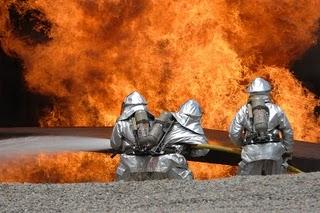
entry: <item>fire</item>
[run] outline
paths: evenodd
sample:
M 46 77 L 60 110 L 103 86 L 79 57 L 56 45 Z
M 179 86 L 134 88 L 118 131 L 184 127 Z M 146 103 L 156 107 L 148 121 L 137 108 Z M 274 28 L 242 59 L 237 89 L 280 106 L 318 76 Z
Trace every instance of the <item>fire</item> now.
M 49 154 L 40 154 L 36 156 L 21 156 L 17 158 L 4 160 L 0 167 L 0 182 L 18 182 L 41 183 L 61 183 L 84 182 L 107 182 L 115 180 L 115 172 L 119 162 L 119 157 L 112 158 L 108 155 L 99 153 L 89 153 L 81 152 L 79 153 L 71 153 Z
M 115 173 L 120 160 L 119 156 L 112 158 L 108 155 L 96 153 L 87 153 L 81 152 L 79 153 L 45 154 L 40 154 L 36 156 L 23 156 L 16 159 L 6 160 L 0 164 L 0 182 L 43 183 L 68 183 L 91 182 L 106 182 L 115 181 Z M 206 163 L 189 162 L 190 169 L 193 173 L 195 179 L 209 179 L 227 177 L 235 174 L 235 167 L 224 165 L 214 165 Z
M 120 160 L 119 155 L 113 158 L 109 155 L 98 153 L 89 153 L 81 152 L 79 153 L 42 154 L 35 156 L 21 156 L 17 158 L 3 161 L 0 165 L 0 182 L 17 182 L 40 183 L 64 183 L 87 182 L 106 182 L 115 181 L 115 172 Z M 215 165 L 204 163 L 189 162 L 190 169 L 192 170 L 193 174 L 196 179 L 208 179 L 219 178 L 234 175 L 235 170 L 233 166 L 219 165 Z
M 207 180 L 221 178 L 233 176 L 236 174 L 236 167 L 234 166 L 218 164 L 203 163 L 195 162 L 188 162 L 188 165 L 190 169 L 193 173 L 194 178 L 198 180 Z
M 293 0 L 278 1 L 268 0 L 261 1 L 197 0 L 180 1 L 162 0 L 71 0 L 67 1 L 25 0 L 4 0 L 0 13 L 1 44 L 8 54 L 14 54 L 23 59 L 25 70 L 25 79 L 30 89 L 51 96 L 55 99 L 55 104 L 41 120 L 41 126 L 112 126 L 117 118 L 122 100 L 131 91 L 138 90 L 148 99 L 151 110 L 157 115 L 162 110 L 176 111 L 181 103 L 190 98 L 198 100 L 205 113 L 203 120 L 204 127 L 213 129 L 226 130 L 235 113 L 246 100 L 245 86 L 258 75 L 266 78 L 273 84 L 273 99 L 283 108 L 292 124 L 295 134 L 295 139 L 316 142 L 320 141 L 319 130 L 320 118 L 313 113 L 315 107 L 320 105 L 319 100 L 296 79 L 290 71 L 290 64 L 316 42 L 320 9 L 320 0 L 303 0 L 298 2 Z

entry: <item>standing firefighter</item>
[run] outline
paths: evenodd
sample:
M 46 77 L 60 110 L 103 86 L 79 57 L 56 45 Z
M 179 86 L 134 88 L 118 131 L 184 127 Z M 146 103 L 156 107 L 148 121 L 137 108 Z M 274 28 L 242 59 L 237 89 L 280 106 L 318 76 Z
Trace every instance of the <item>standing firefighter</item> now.
M 256 78 L 247 89 L 249 96 L 248 103 L 242 107 L 236 115 L 231 124 L 229 130 L 229 136 L 234 144 L 238 146 L 242 146 L 241 156 L 242 160 L 239 164 L 239 169 L 238 174 L 243 175 L 268 175 L 285 173 L 287 168 L 287 160 L 292 157 L 293 133 L 289 121 L 280 107 L 272 103 L 271 102 L 269 95 L 271 88 L 270 84 L 265 80 L 261 78 Z

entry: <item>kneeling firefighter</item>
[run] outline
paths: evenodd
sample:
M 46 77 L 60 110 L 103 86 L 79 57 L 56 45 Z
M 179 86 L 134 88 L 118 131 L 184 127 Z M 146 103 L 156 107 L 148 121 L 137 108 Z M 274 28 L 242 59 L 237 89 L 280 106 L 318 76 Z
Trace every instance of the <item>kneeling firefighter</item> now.
M 201 121 L 202 113 L 199 104 L 193 100 L 189 100 L 181 106 L 179 112 L 163 112 L 158 119 L 156 119 L 148 137 L 144 137 L 142 144 L 151 147 L 153 155 L 158 155 L 159 157 L 157 164 L 161 165 L 165 165 L 162 169 L 167 175 L 168 178 L 181 179 L 192 179 L 193 177 L 191 172 L 188 168 L 187 162 L 185 157 L 189 156 L 192 157 L 198 157 L 206 155 L 209 150 L 205 149 L 192 149 L 192 145 L 201 144 L 207 144 L 207 139 L 201 126 Z
M 139 179 L 133 175 L 142 171 L 143 171 L 146 166 L 148 158 L 146 160 L 147 147 L 139 143 L 139 139 L 148 136 L 149 130 L 155 117 L 148 111 L 146 99 L 137 92 L 133 92 L 124 99 L 122 106 L 121 114 L 116 123 L 113 129 L 111 140 L 111 147 L 118 152 L 122 153 L 120 157 L 120 164 L 117 169 L 116 174 L 118 180 L 122 180 Z
M 192 174 L 188 168 L 187 162 L 184 155 L 201 156 L 206 154 L 209 150 L 192 150 L 190 145 L 197 144 L 208 143 L 200 124 L 202 114 L 199 106 L 196 102 L 191 100 L 185 103 L 177 113 L 166 112 L 162 113 L 158 119 L 154 120 L 152 115 L 147 111 L 147 104 L 144 98 L 138 92 L 132 93 L 124 100 L 122 114 L 118 119 L 113 131 L 111 139 L 111 147 L 121 153 L 120 164 L 116 172 L 118 180 L 135 180 L 158 179 L 168 178 L 169 179 L 192 179 Z
M 270 84 L 265 80 L 261 78 L 256 78 L 247 89 L 249 96 L 247 104 L 241 107 L 232 122 L 229 129 L 229 137 L 235 145 L 242 147 L 241 156 L 242 160 L 239 164 L 238 175 L 268 175 L 285 173 L 288 165 L 286 161 L 292 157 L 293 134 L 292 129 L 288 120 L 281 108 L 271 102 L 269 95 L 271 88 Z

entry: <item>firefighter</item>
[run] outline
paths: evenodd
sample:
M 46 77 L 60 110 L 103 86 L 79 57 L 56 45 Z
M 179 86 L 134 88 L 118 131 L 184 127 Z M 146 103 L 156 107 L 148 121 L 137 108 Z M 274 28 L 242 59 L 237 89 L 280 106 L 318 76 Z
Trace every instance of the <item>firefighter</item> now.
M 116 174 L 118 180 L 133 180 L 164 179 L 162 178 L 188 180 L 192 179 L 192 174 L 188 167 L 186 159 L 184 155 L 187 153 L 191 156 L 201 156 L 206 154 L 209 150 L 194 150 L 190 149 L 190 145 L 194 144 L 207 143 L 207 139 L 204 135 L 203 130 L 200 124 L 201 112 L 199 105 L 194 101 L 189 101 L 182 106 L 179 112 L 175 113 L 167 112 L 162 113 L 156 120 L 147 109 L 147 103 L 143 97 L 138 92 L 133 92 L 125 98 L 122 107 L 122 112 L 116 123 L 111 136 L 111 147 L 121 153 L 120 160 L 120 164 L 117 169 Z
M 249 96 L 247 104 L 243 105 L 234 118 L 229 128 L 229 136 L 232 142 L 236 145 L 242 147 L 241 156 L 242 161 L 239 164 L 238 175 L 268 175 L 285 173 L 287 169 L 287 160 L 292 158 L 293 132 L 290 124 L 282 109 L 271 101 L 270 96 L 271 87 L 268 81 L 267 81 L 262 78 L 256 78 L 249 86 L 247 89 Z
M 207 139 L 201 126 L 201 121 L 202 113 L 199 104 L 194 100 L 189 100 L 183 104 L 178 112 L 163 112 L 158 119 L 156 119 L 155 123 L 149 135 L 154 138 L 149 140 L 152 143 L 157 145 L 153 149 L 154 153 L 163 154 L 169 158 L 174 159 L 175 164 L 172 167 L 171 175 L 172 175 L 179 179 L 193 179 L 192 172 L 188 168 L 186 157 L 200 157 L 206 155 L 209 150 L 207 149 L 193 149 L 191 145 L 202 144 L 207 144 Z
M 145 157 L 147 152 L 147 148 L 139 144 L 139 139 L 147 136 L 150 128 L 155 117 L 149 112 L 147 107 L 147 103 L 145 99 L 142 95 L 135 91 L 128 95 L 124 100 L 122 104 L 121 115 L 117 120 L 112 132 L 111 141 L 111 147 L 118 152 L 121 153 L 120 160 L 120 164 L 117 169 L 116 174 L 118 180 L 130 180 L 131 176 L 135 173 L 140 172 L 145 165 L 146 161 Z
M 165 143 L 167 148 L 171 148 L 175 147 L 178 151 L 180 149 L 181 153 L 185 153 L 181 150 L 186 150 L 186 156 L 195 157 L 199 157 L 204 156 L 210 151 L 207 149 L 194 149 L 189 145 L 203 144 L 207 144 L 208 142 L 201 125 L 202 112 L 199 104 L 194 100 L 189 100 L 181 106 L 179 112 L 171 113 L 175 122 L 172 128 L 169 132 L 165 139 Z
M 117 180 L 122 181 L 137 180 L 160 179 L 168 178 L 169 179 L 192 179 L 191 173 L 188 169 L 187 162 L 184 156 L 175 150 L 169 152 L 168 150 L 158 152 L 157 149 L 160 142 L 164 142 L 165 135 L 163 131 L 168 132 L 174 122 L 170 119 L 173 118 L 172 113 L 164 113 L 157 119 L 155 121 L 153 115 L 148 111 L 146 99 L 137 92 L 133 92 L 126 97 L 123 103 L 120 117 L 118 118 L 113 130 L 111 138 L 111 147 L 119 153 L 120 153 L 120 164 L 118 167 L 116 172 Z

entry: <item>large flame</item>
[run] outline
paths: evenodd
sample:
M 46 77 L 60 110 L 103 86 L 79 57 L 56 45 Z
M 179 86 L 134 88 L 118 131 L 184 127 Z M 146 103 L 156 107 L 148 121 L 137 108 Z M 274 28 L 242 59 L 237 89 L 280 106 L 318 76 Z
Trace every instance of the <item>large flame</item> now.
M 156 114 L 163 110 L 175 111 L 186 99 L 193 98 L 199 101 L 205 113 L 203 123 L 206 128 L 225 130 L 236 112 L 246 100 L 245 86 L 257 76 L 266 77 L 273 85 L 273 99 L 283 108 L 292 124 L 295 134 L 295 139 L 320 142 L 319 129 L 320 119 L 314 115 L 314 108 L 320 104 L 318 99 L 295 79 L 289 69 L 290 64 L 316 42 L 320 9 L 320 0 L 286 0 L 282 1 L 264 0 L 241 0 L 237 1 L 223 0 L 214 1 L 208 0 L 163 1 L 149 0 L 58 0 L 54 1 L 40 0 L 4 0 L 0 15 L 1 43 L 8 54 L 15 54 L 23 59 L 25 70 L 25 79 L 30 89 L 55 97 L 55 104 L 41 120 L 41 126 L 100 126 L 113 125 L 119 113 L 119 108 L 124 97 L 133 90 L 139 90 L 147 99 L 151 109 Z
M 12 159 L 2 159 L 3 164 L 0 164 L 0 182 L 20 182 L 43 183 L 59 183 L 82 182 L 87 182 L 91 181 L 100 182 L 105 182 L 114 181 L 116 169 L 119 161 L 119 157 L 112 158 L 108 155 L 99 153 L 81 153 L 42 154 L 35 156 L 22 156 Z
M 119 163 L 119 157 L 117 156 L 113 158 L 109 155 L 98 153 L 85 153 L 82 152 L 78 153 L 43 154 L 35 156 L 21 156 L 17 158 L 4 160 L 3 158 L 0 167 L 0 182 L 18 182 L 41 183 L 63 183 L 86 182 L 106 182 L 115 181 L 116 174 L 116 169 Z M 223 165 L 217 165 L 206 163 L 188 162 L 195 179 L 209 179 L 226 177 L 234 175 L 236 170 L 233 166 Z

